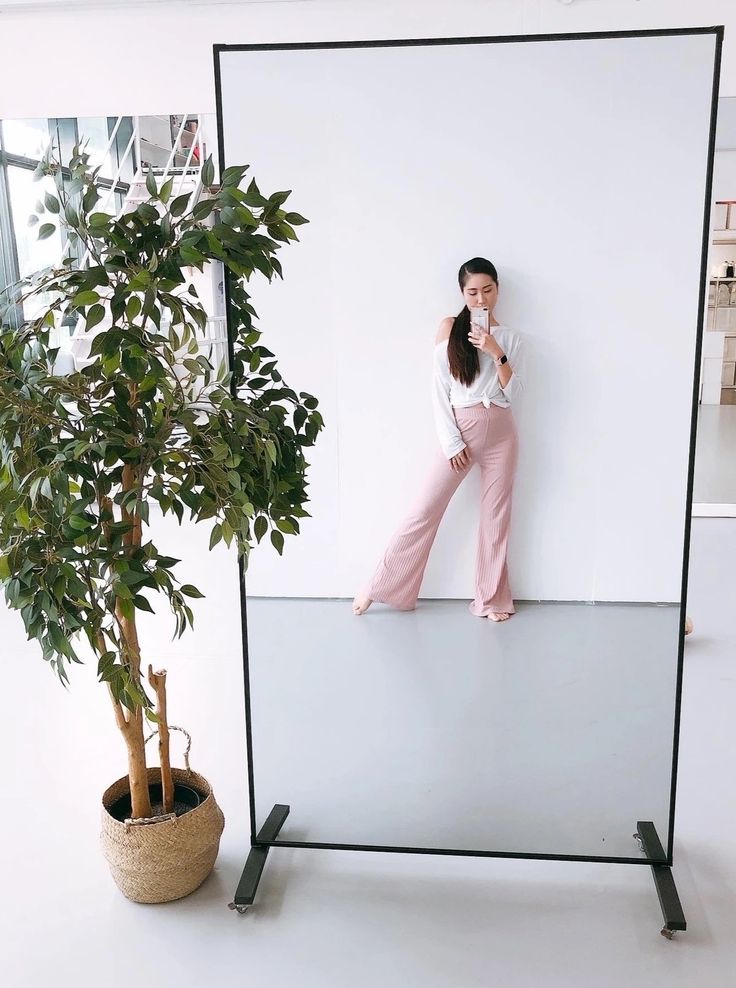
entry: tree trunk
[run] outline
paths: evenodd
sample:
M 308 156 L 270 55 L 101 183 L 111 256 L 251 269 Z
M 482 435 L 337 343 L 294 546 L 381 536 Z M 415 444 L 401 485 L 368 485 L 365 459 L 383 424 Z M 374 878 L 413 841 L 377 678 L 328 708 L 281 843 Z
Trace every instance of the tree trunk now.
M 116 721 L 126 743 L 128 755 L 128 770 L 133 818 L 146 818 L 152 816 L 146 765 L 142 710 L 139 706 L 133 711 L 125 708 L 114 696 L 110 690 Z M 136 686 L 141 687 L 141 661 L 134 609 L 131 618 L 124 617 L 118 599 L 115 606 L 115 615 L 122 639 L 121 660 L 128 668 L 131 679 Z M 142 519 L 121 505 L 121 520 L 132 523 L 132 529 L 123 535 L 123 544 L 128 550 L 140 547 L 142 540 Z M 121 487 L 123 492 L 134 490 L 141 479 L 134 465 L 126 463 L 122 468 Z M 113 499 L 97 491 L 101 512 L 111 515 L 103 523 L 105 538 L 110 539 L 110 526 L 114 519 Z M 137 401 L 137 385 L 131 383 L 130 390 L 131 408 L 135 408 Z M 105 650 L 104 638 L 100 632 L 98 643 L 103 655 Z
M 125 741 L 128 754 L 128 774 L 131 797 L 131 814 L 133 818 L 147 818 L 152 816 L 152 808 L 149 795 L 142 716 L 140 709 L 134 713 L 126 710 L 120 702 L 116 700 L 108 683 L 108 690 L 111 700 L 117 725 Z M 103 635 L 99 632 L 97 638 L 100 655 L 104 654 L 106 647 Z
M 128 749 L 128 770 L 132 807 L 131 814 L 133 818 L 147 818 L 153 815 L 149 792 L 144 743 L 143 723 L 139 711 L 136 716 L 132 718 L 128 724 L 129 732 L 124 735 Z
M 148 676 L 149 681 L 156 692 L 159 742 L 159 756 L 163 796 L 164 812 L 169 813 L 173 812 L 174 806 L 174 786 L 170 762 L 169 731 L 167 719 L 166 688 L 166 670 L 155 673 L 149 663 Z

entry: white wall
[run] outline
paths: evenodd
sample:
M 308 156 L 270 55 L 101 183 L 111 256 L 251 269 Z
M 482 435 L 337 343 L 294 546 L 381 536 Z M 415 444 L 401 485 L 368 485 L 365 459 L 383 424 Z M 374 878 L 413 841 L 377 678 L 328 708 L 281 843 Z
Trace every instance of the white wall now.
M 721 94 L 736 95 L 736 5 L 730 0 L 577 0 L 567 5 L 554 0 L 323 0 L 257 3 L 166 3 L 155 0 L 135 4 L 85 3 L 62 9 L 63 1 L 25 11 L 16 10 L 0 0 L 0 116 L 9 118 L 63 115 L 167 114 L 181 109 L 213 113 L 215 105 L 212 57 L 212 44 L 517 34 L 662 28 L 726 24 L 721 75 Z
M 729 0 L 615 0 L 586 0 L 565 4 L 552 0 L 409 0 L 316 0 L 312 2 L 204 3 L 93 3 L 36 3 L 23 10 L 20 4 L 0 3 L 0 116 L 9 118 L 63 115 L 165 114 L 187 110 L 213 113 L 215 107 L 212 44 L 372 38 L 436 37 L 659 28 L 722 23 L 726 26 L 721 69 L 721 95 L 736 94 L 736 6 Z M 665 248 L 662 241 L 652 247 L 658 252 Z
M 721 72 L 721 94 L 736 92 L 735 11 L 731 0 L 705 0 L 697 4 L 667 0 L 590 0 L 565 4 L 550 0 L 435 0 L 316 0 L 310 2 L 222 4 L 142 3 L 111 8 L 112 4 L 47 5 L 41 19 L 37 10 L 20 11 L 0 3 L 0 117 L 20 117 L 130 113 L 149 114 L 187 111 L 213 112 L 215 108 L 211 44 L 342 39 L 514 34 L 677 27 L 720 23 L 726 25 Z M 537 541 L 516 543 L 522 560 L 531 560 L 538 547 Z M 664 252 L 665 241 L 659 238 L 643 260 Z M 518 327 L 522 328 L 522 314 L 536 322 L 536 313 L 519 310 Z M 241 95 L 245 101 L 250 90 L 247 83 Z M 430 570 L 428 591 L 435 586 Z M 699 239 L 692 244 L 699 251 Z
M 701 244 L 715 38 L 692 36 L 276 52 L 222 52 L 221 62 L 225 164 L 250 162 L 263 190 L 293 189 L 291 206 L 313 220 L 283 255 L 285 281 L 256 288 L 253 301 L 289 384 L 319 395 L 328 427 L 309 458 L 312 519 L 303 521 L 300 539 L 289 539 L 284 561 L 268 547 L 254 552 L 248 590 L 255 595 L 351 596 L 363 585 L 426 474 L 436 443 L 430 403 L 431 355 L 439 319 L 461 308 L 456 269 L 468 256 L 489 256 L 499 268 L 502 295 L 495 315 L 525 337 L 527 394 L 516 412 L 521 436 L 510 566 L 516 599 L 673 601 L 679 598 L 700 275 Z M 422 596 L 470 597 L 477 522 L 477 470 L 456 494 L 428 569 Z M 506 93 L 491 109 L 466 93 Z M 263 93 L 254 106 L 241 99 L 248 84 Z

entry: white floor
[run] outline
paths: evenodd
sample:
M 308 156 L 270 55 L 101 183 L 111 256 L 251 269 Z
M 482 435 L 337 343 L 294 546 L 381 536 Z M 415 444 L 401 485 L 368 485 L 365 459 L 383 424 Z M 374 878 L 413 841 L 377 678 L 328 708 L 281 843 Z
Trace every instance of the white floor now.
M 73 689 L 63 696 L 36 652 L 2 614 L 5 681 L 0 737 L 4 765 L 1 827 L 3 893 L 0 907 L 3 983 L 15 988 L 48 984 L 116 988 L 144 985 L 198 986 L 225 982 L 323 988 L 369 986 L 476 988 L 488 986 L 674 988 L 729 988 L 736 969 L 736 789 L 733 754 L 736 749 L 736 626 L 734 622 L 736 519 L 695 519 L 689 607 L 696 629 L 687 643 L 674 872 L 690 929 L 670 942 L 660 936 L 661 913 L 649 867 L 639 866 L 288 849 L 271 851 L 255 906 L 243 917 L 227 910 L 248 848 L 241 699 L 231 673 L 236 654 L 217 649 L 186 666 L 187 694 L 174 685 L 171 703 L 194 733 L 193 765 L 211 777 L 228 820 L 215 873 L 196 894 L 178 903 L 150 908 L 128 902 L 115 889 L 97 848 L 99 794 L 110 779 L 110 765 L 122 766 L 119 744 L 89 669 L 75 669 Z
M 736 405 L 701 405 L 698 411 L 698 429 L 696 447 L 694 494 L 694 503 L 726 505 L 736 505 Z

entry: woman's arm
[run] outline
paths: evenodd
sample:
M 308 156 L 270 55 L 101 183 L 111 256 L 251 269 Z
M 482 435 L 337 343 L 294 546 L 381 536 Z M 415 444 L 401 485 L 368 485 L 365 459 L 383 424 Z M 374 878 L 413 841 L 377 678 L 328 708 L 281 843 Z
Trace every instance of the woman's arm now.
M 458 428 L 450 401 L 451 380 L 447 358 L 447 350 L 445 342 L 435 345 L 433 365 L 432 399 L 436 430 L 440 445 L 447 458 L 451 459 L 466 447 Z
M 504 350 L 492 333 L 485 334 L 481 337 L 476 336 L 471 332 L 469 339 L 477 348 L 491 356 L 496 362 L 496 370 L 499 380 L 500 387 L 510 403 L 516 400 L 523 390 L 523 373 L 519 373 L 522 362 L 522 349 L 520 337 L 515 333 L 511 336 L 508 350 L 505 354 L 507 360 L 502 364 L 497 363 L 498 359 L 504 355 Z
M 514 403 L 522 393 L 524 376 L 523 369 L 523 352 L 520 338 L 515 332 L 509 345 L 507 355 L 507 362 L 502 365 L 496 365 L 500 386 L 510 403 Z

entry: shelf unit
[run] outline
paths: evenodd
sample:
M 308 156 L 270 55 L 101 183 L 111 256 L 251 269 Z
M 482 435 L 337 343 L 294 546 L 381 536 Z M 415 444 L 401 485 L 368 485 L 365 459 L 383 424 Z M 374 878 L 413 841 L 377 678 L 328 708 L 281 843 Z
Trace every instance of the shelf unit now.
M 736 277 L 710 278 L 709 286 L 707 330 L 724 333 L 722 374 L 721 381 L 721 404 L 736 404 Z

